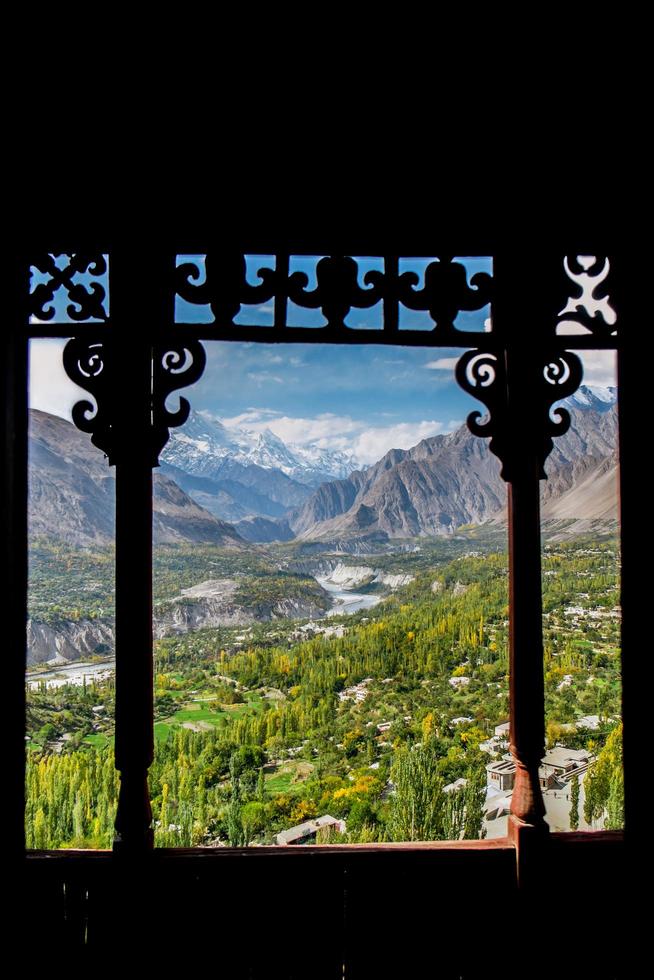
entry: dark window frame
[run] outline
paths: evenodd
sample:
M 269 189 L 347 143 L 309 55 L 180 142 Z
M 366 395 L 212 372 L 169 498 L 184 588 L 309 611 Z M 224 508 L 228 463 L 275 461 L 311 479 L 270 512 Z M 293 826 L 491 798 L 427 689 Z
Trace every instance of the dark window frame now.
M 111 319 L 105 324 L 81 325 L 75 336 L 107 339 L 120 366 L 121 390 L 129 395 L 113 404 L 116 429 L 137 434 L 123 445 L 123 465 L 130 474 L 129 503 L 121 504 L 120 478 L 117 471 L 117 552 L 121 551 L 119 538 L 130 543 L 117 558 L 117 648 L 120 641 L 120 621 L 133 633 L 137 621 L 142 634 L 152 626 L 146 596 L 151 567 L 143 558 L 149 548 L 144 527 L 151 509 L 151 472 L 139 464 L 150 423 L 150 393 L 142 381 L 150 375 L 151 348 L 210 339 L 272 342 L 269 328 L 173 324 L 174 255 L 207 253 L 207 241 L 177 241 L 167 249 L 159 246 L 148 254 L 98 239 L 91 243 L 93 253 L 110 253 Z M 642 828 L 644 808 L 639 808 L 637 781 L 632 778 L 634 730 L 630 721 L 639 709 L 638 681 L 626 653 L 631 648 L 635 618 L 631 600 L 634 571 L 635 537 L 629 512 L 633 483 L 630 420 L 635 415 L 632 405 L 634 366 L 633 349 L 622 342 L 635 318 L 634 273 L 626 256 L 579 237 L 565 240 L 552 254 L 535 256 L 495 247 L 488 240 L 451 243 L 405 243 L 391 255 L 438 255 L 447 250 L 460 255 L 492 255 L 494 284 L 493 314 L 507 325 L 498 344 L 493 337 L 462 333 L 458 345 L 465 349 L 478 343 L 486 350 L 493 350 L 512 378 L 528 377 L 529 357 L 518 336 L 534 294 L 545 293 L 550 314 L 560 286 L 554 274 L 565 254 L 610 254 L 611 263 L 610 294 L 619 318 L 619 336 L 604 339 L 592 334 L 543 342 L 542 348 L 559 352 L 572 349 L 616 349 L 618 357 L 621 485 L 623 714 L 625 734 L 626 836 Z M 3 336 L 3 371 L 4 389 L 2 537 L 4 564 L 14 570 L 9 597 L 9 692 L 13 725 L 9 779 L 11 854 L 23 854 L 24 710 L 24 668 L 27 568 L 26 558 L 27 442 L 27 344 L 32 337 L 71 336 L 70 324 L 28 326 L 29 268 L 33 252 L 25 250 L 6 266 L 7 295 L 11 297 L 10 326 Z M 133 658 L 131 673 L 122 667 L 124 707 L 116 728 L 122 727 L 129 757 L 123 770 L 125 845 L 122 852 L 136 855 L 150 846 L 143 822 L 146 812 L 147 730 L 151 723 L 151 665 Z M 284 328 L 283 342 L 378 343 L 424 346 L 457 346 L 451 333 L 438 338 L 426 332 L 400 331 L 392 324 L 386 331 Z M 381 255 L 387 251 L 378 241 L 342 242 L 247 241 L 242 254 L 337 254 L 333 246 L 349 246 L 346 255 Z M 516 819 L 508 845 L 526 854 L 520 843 L 534 831 L 533 806 L 526 819 Z M 88 242 L 50 241 L 41 244 L 53 254 L 88 250 Z M 512 700 L 533 708 L 533 693 L 527 692 L 535 674 L 531 668 L 521 691 L 512 684 Z M 495 842 L 441 842 L 428 848 L 489 849 Z M 513 582 L 521 594 L 511 593 L 511 615 L 527 607 L 522 581 Z M 511 521 L 514 541 L 524 532 L 533 536 L 533 504 L 522 531 Z M 421 853 L 425 846 L 381 845 L 366 850 L 379 851 L 400 847 Z M 533 553 L 525 556 L 532 579 L 541 560 Z M 524 425 L 512 435 L 528 440 L 529 430 Z M 532 610 L 528 613 L 532 631 L 535 621 Z M 134 562 L 135 548 L 142 557 Z

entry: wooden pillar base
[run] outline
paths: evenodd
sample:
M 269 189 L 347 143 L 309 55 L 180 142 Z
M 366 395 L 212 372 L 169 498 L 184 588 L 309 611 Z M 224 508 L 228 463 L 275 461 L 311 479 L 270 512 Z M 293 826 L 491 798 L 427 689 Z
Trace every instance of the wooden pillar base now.
M 125 772 L 121 772 L 121 784 L 116 822 L 116 834 L 113 846 L 114 853 L 124 855 L 138 855 L 152 850 L 154 846 L 154 836 L 146 768 L 139 777 L 131 778 Z
M 154 847 L 154 832 L 150 829 L 139 839 L 132 838 L 124 839 L 117 833 L 114 839 L 112 850 L 114 854 L 122 856 L 127 856 L 144 854 L 152 851 Z
M 545 814 L 545 807 L 539 781 L 540 754 L 531 764 L 524 763 L 519 757 L 516 747 L 512 744 L 511 749 L 516 765 L 515 781 L 512 793 L 512 799 L 511 812 L 521 823 L 539 828 L 548 833 L 548 827 L 544 820 Z
M 514 846 L 516 853 L 516 859 L 517 881 L 520 891 L 541 894 L 547 871 L 546 867 L 549 841 L 549 827 L 544 822 L 537 824 L 530 824 L 511 813 L 508 819 L 507 836 Z

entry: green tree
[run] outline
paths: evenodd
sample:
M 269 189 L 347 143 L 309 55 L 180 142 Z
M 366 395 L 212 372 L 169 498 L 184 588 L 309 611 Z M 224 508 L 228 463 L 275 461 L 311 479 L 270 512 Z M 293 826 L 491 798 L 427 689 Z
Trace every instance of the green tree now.
M 479 839 L 485 836 L 485 832 L 483 828 L 484 808 L 486 797 L 486 772 L 482 766 L 475 769 L 470 769 L 466 775 L 467 780 L 464 792 L 464 804 L 465 814 L 463 832 L 463 839 Z
M 391 779 L 395 786 L 389 822 L 389 829 L 392 839 L 398 841 L 413 841 L 438 839 L 442 830 L 441 814 L 443 806 L 443 781 L 438 772 L 437 758 L 429 742 L 413 751 L 405 747 L 396 753 L 391 772 Z
M 624 825 L 624 783 L 622 753 L 622 722 L 608 736 L 605 746 L 587 772 L 584 783 L 585 791 L 584 816 L 589 824 L 606 814 L 604 825 L 607 829 L 618 829 Z
M 578 830 L 579 824 L 579 799 L 580 791 L 578 774 L 572 778 L 570 785 L 570 828 L 572 832 Z
M 410 841 L 452 839 L 460 835 L 461 810 L 458 806 L 457 794 L 447 794 L 443 792 L 443 780 L 439 773 L 437 752 L 433 739 L 414 749 L 403 747 L 396 754 L 391 771 L 391 779 L 395 786 L 388 827 L 392 839 L 396 841 Z

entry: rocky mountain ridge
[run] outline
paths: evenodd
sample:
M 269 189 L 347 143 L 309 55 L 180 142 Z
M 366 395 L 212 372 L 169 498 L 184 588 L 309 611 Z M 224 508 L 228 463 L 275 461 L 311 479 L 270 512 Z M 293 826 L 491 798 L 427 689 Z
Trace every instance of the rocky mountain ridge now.
M 219 478 L 225 463 L 237 463 L 244 468 L 255 466 L 265 470 L 277 470 L 293 481 L 313 488 L 328 480 L 345 477 L 360 466 L 354 454 L 317 446 L 304 446 L 293 443 L 287 443 L 269 429 L 253 430 L 245 426 L 229 425 L 205 412 L 191 412 L 189 419 L 182 429 L 173 431 L 162 456 L 162 461 L 194 474 Z
M 301 507 L 286 515 L 286 521 L 299 539 L 338 539 L 343 536 L 378 533 L 394 538 L 450 534 L 462 525 L 505 520 L 506 486 L 500 476 L 500 462 L 489 452 L 488 441 L 474 436 L 464 426 L 454 432 L 425 439 L 409 450 L 392 450 L 369 469 L 352 473 L 347 479 L 321 485 Z M 614 403 L 582 408 L 570 405 L 571 427 L 565 435 L 557 439 L 546 465 L 548 479 L 541 484 L 542 514 L 544 520 L 617 520 L 617 411 Z
M 79 431 L 71 422 L 38 410 L 31 410 L 29 432 L 29 487 L 28 506 L 30 538 L 46 537 L 64 542 L 73 547 L 102 546 L 113 542 L 115 514 L 115 469 L 109 466 L 101 451 L 93 446 L 88 435 Z M 155 471 L 153 483 L 153 535 L 156 543 L 196 542 L 239 548 L 245 543 L 232 526 L 218 519 L 196 503 L 170 477 Z

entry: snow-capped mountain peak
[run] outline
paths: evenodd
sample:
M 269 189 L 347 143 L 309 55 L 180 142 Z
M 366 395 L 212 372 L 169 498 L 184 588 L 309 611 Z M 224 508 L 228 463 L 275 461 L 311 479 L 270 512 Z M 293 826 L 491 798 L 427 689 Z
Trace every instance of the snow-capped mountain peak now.
M 217 475 L 216 470 L 228 460 L 247 466 L 255 465 L 264 469 L 280 471 L 295 481 L 314 487 L 325 481 L 344 478 L 361 466 L 353 454 L 321 447 L 287 444 L 268 427 L 258 430 L 224 424 L 221 420 L 204 413 L 192 412 L 185 426 L 171 432 L 170 440 L 162 456 L 164 462 L 196 475 Z
M 614 386 L 604 387 L 592 385 L 581 385 L 575 393 L 561 403 L 567 407 L 584 411 L 593 410 L 593 411 L 604 412 L 608 411 L 617 401 L 617 388 Z

